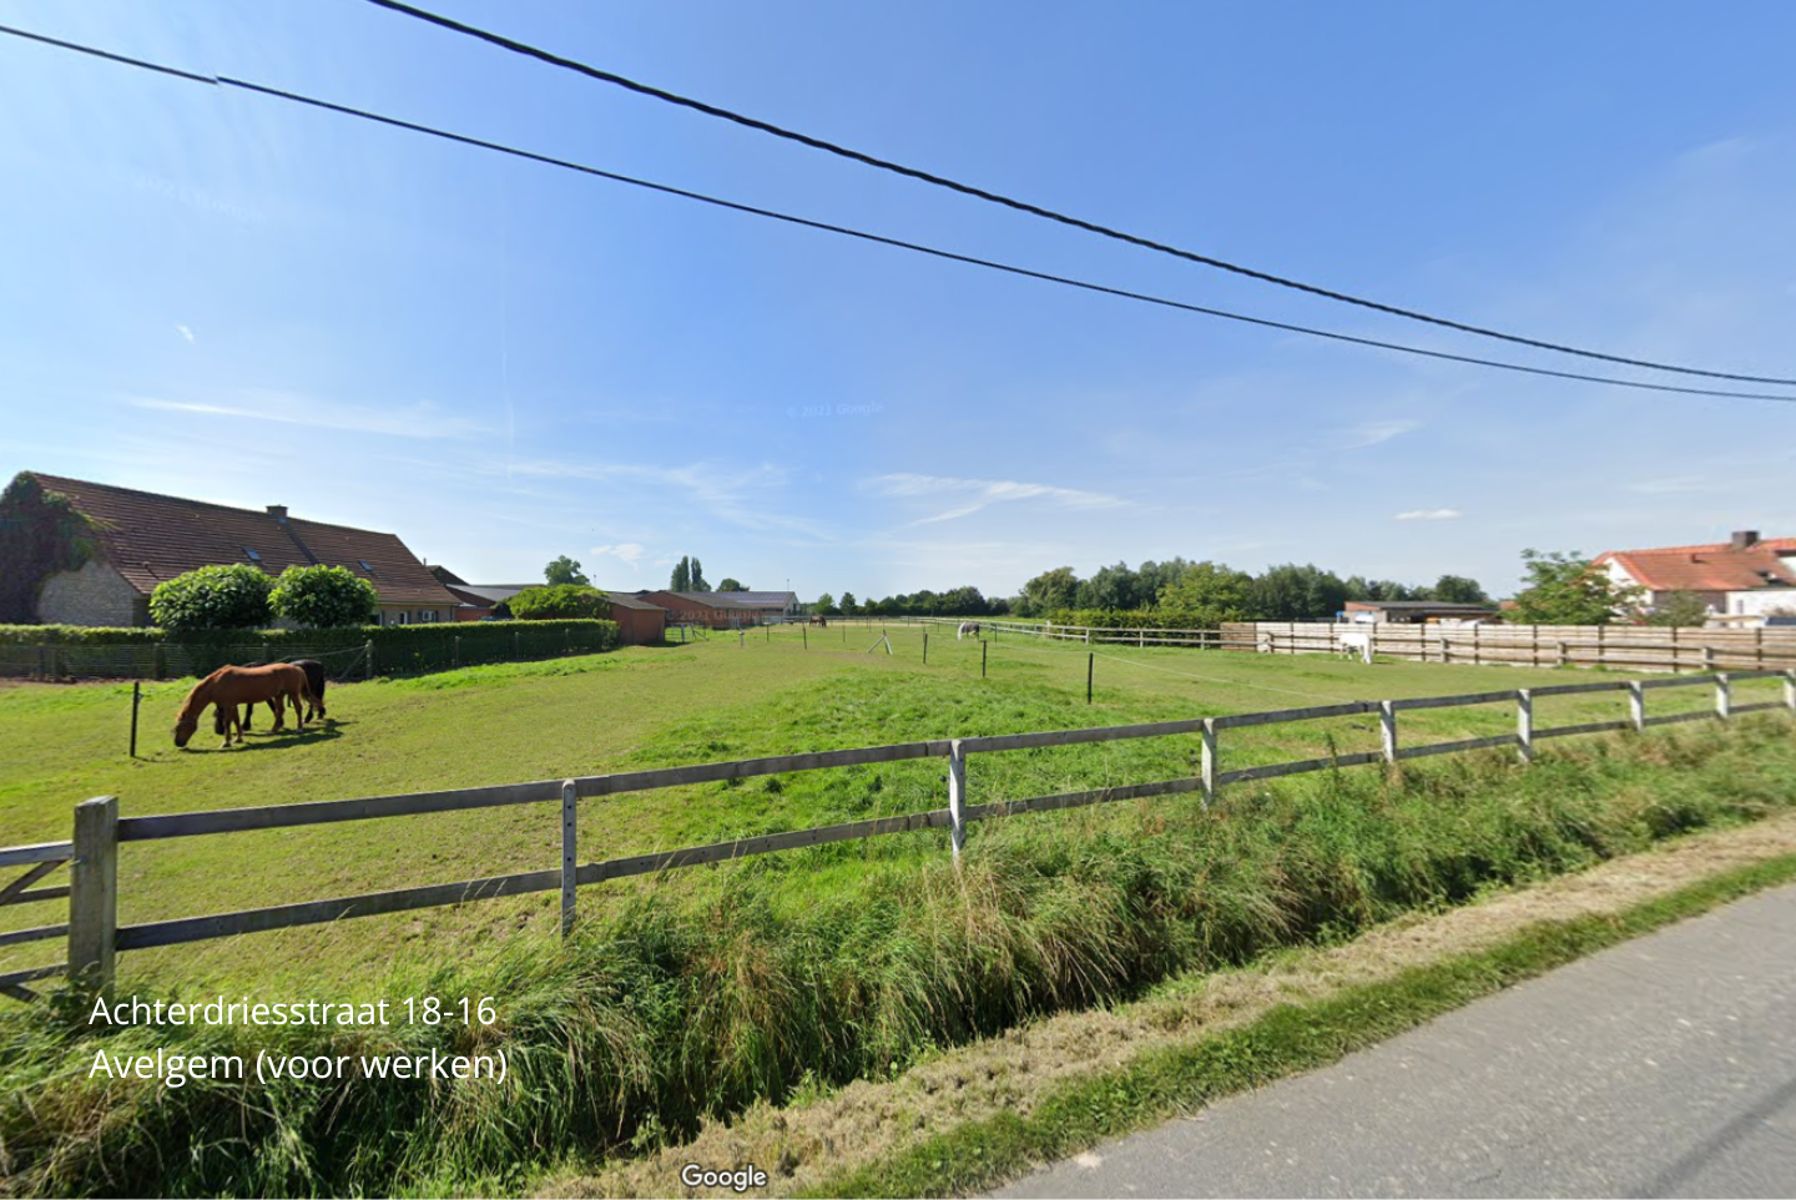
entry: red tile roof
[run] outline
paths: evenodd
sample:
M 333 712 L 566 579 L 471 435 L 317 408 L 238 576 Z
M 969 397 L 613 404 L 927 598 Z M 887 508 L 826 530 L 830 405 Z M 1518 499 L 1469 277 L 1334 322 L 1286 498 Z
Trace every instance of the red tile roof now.
M 1735 548 L 1730 542 L 1606 552 L 1595 559 L 1598 564 L 1615 561 L 1650 591 L 1723 592 L 1782 586 L 1796 586 L 1796 574 L 1781 556 L 1796 555 L 1796 538 L 1760 539 L 1745 549 Z
M 321 563 L 343 566 L 374 585 L 383 603 L 451 607 L 459 603 L 395 535 L 322 523 L 32 472 L 45 489 L 68 495 L 76 508 L 94 524 L 107 561 L 140 592 L 147 594 L 160 582 L 204 565 L 252 562 L 275 576 L 288 566 Z

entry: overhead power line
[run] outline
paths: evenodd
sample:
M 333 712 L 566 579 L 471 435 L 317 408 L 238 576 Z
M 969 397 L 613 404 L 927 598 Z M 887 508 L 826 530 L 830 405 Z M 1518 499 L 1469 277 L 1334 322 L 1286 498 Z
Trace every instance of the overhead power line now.
M 1517 373 L 1661 393 L 1796 403 L 1796 396 L 1673 385 L 1560 370 L 1431 349 L 1239 313 L 1048 272 L 753 205 L 608 170 L 591 165 L 225 75 L 208 75 L 0 24 L 0 33 L 209 87 L 236 89 L 340 115 L 574 172 L 730 211 L 1034 280 L 1242 324 L 1433 359 L 1486 367 Z
M 397 0 L 368 0 L 372 4 L 580 75 L 862 164 L 1125 243 L 1284 288 L 1410 320 L 1547 351 L 1647 369 L 1733 381 L 1796 386 L 1796 379 L 1709 370 L 1618 355 L 1497 330 L 1355 295 L 1196 252 L 884 158 L 636 80 Z

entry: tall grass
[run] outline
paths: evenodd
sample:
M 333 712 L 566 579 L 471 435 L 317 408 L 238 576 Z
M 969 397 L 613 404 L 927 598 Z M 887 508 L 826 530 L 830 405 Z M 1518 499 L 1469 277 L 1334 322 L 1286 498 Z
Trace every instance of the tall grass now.
M 1796 748 L 1780 722 L 1591 743 L 1520 770 L 1501 754 L 1442 762 L 1389 779 L 1369 770 L 1262 789 L 1238 788 L 1211 814 L 1190 798 L 1145 800 L 1124 811 L 1022 817 L 977 827 L 960 872 L 944 861 L 867 861 L 868 877 L 851 893 L 821 887 L 809 906 L 773 902 L 770 876 L 805 867 L 790 855 L 723 868 L 720 886 L 685 908 L 657 903 L 648 893 L 618 904 L 552 953 L 533 943 L 484 963 L 393 976 L 389 995 L 497 996 L 498 1025 L 284 1031 L 174 1027 L 91 1032 L 76 996 L 0 1017 L 0 1174 L 15 1193 L 329 1193 L 520 1189 L 533 1169 L 572 1155 L 626 1154 L 693 1131 L 700 1119 L 808 1087 L 890 1075 L 938 1047 L 997 1032 L 1038 1014 L 1125 999 L 1171 974 L 1229 964 L 1298 940 L 1341 937 L 1402 911 L 1461 902 L 1484 888 L 1578 868 L 1685 830 L 1754 818 L 1796 804 Z M 181 1052 L 357 1053 L 395 1049 L 507 1053 L 509 1079 L 445 1085 L 368 1079 L 326 1084 L 192 1081 L 182 1088 L 88 1077 L 95 1049 L 149 1051 L 158 1046 Z

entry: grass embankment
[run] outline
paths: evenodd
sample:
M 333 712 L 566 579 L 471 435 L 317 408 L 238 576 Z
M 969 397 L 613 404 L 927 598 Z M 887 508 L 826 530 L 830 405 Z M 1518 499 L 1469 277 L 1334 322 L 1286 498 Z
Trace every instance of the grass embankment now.
M 957 1195 L 991 1187 L 1037 1164 L 1064 1158 L 1108 1138 L 1134 1131 L 1228 1095 L 1327 1064 L 1446 1012 L 1589 954 L 1796 878 L 1796 853 L 1727 870 L 1618 912 L 1536 922 L 1491 946 L 1406 970 L 1387 980 L 1341 989 L 1322 998 L 1279 1005 L 1247 1025 L 1143 1052 L 1123 1068 L 1095 1073 L 1036 1098 L 1030 1112 L 1001 1111 L 953 1125 L 951 1129 L 854 1170 L 839 1170 L 795 1194 L 825 1196 Z M 577 1181 L 562 1192 L 583 1194 Z
M 1000 1032 L 1038 1015 L 1125 1000 L 1178 973 L 1226 968 L 1278 947 L 1339 940 L 1395 914 L 1462 902 L 1488 887 L 1570 871 L 1685 831 L 1749 820 L 1796 805 L 1796 750 L 1783 717 L 1566 747 L 1525 770 L 1501 754 L 1430 763 L 1389 780 L 1377 771 L 1345 772 L 1269 788 L 1240 787 L 1208 815 L 1187 796 L 983 827 L 959 875 L 940 853 L 906 858 L 777 856 L 716 873 L 672 903 L 651 892 L 620 891 L 563 950 L 520 941 L 483 960 L 385 978 L 385 993 L 497 996 L 501 1019 L 490 1029 L 259 1032 L 130 1028 L 97 1038 L 49 1005 L 0 1017 L 0 1166 L 17 1192 L 333 1192 L 518 1188 L 544 1163 L 603 1152 L 628 1155 L 692 1133 L 703 1118 L 852 1081 L 892 1077 L 943 1048 Z M 173 1092 L 152 1081 L 88 1079 L 93 1050 L 249 1051 L 274 1041 L 290 1052 L 338 1054 L 395 1046 L 506 1050 L 512 1069 L 506 1085 L 357 1081 L 283 1086 L 197 1081 Z
M 891 626 L 895 655 L 865 652 L 879 631 L 862 627 L 713 636 L 697 644 L 331 687 L 329 722 L 302 735 L 255 733 L 245 749 L 176 752 L 167 733 L 183 684 L 148 687 L 138 761 L 125 757 L 129 687 L 30 685 L 0 689 L 0 844 L 68 837 L 72 804 L 92 794 L 118 794 L 125 816 L 466 786 L 901 740 L 1121 723 L 1295 706 L 1362 697 L 1433 695 L 1593 679 L 1592 673 L 1407 663 L 1365 665 L 1324 658 L 1104 647 L 1093 705 L 1086 705 L 1084 648 L 1004 636 L 989 647 L 989 678 L 980 678 L 980 646 L 932 629 L 926 665 L 920 628 Z M 120 856 L 121 921 L 128 923 L 466 879 L 557 864 L 559 823 L 553 804 L 127 845 Z M 439 960 L 554 939 L 556 899 L 542 895 L 353 921 L 123 957 L 123 977 L 130 986 L 302 987 L 354 994 L 374 988 L 397 960 L 422 970 Z M 943 764 L 933 761 L 826 771 L 588 801 L 582 805 L 580 853 L 586 861 L 944 805 Z M 945 856 L 945 835 L 924 832 L 585 890 L 581 910 L 600 919 L 645 895 L 699 912 L 740 886 L 759 894 L 777 912 L 805 910 L 818 896 L 877 894 L 879 873 L 916 870 Z M 1179 737 L 975 757 L 969 771 L 973 802 L 1195 774 L 1199 739 Z M 1224 767 L 1377 747 L 1376 719 L 1363 717 L 1225 732 Z M 1509 707 L 1404 713 L 1405 743 L 1501 732 L 1513 727 Z M 1142 818 L 1132 809 L 1021 819 L 1093 835 L 1134 836 Z M 1539 725 L 1622 715 L 1621 696 L 1542 699 Z M 0 908 L 0 930 L 60 920 L 53 904 Z M 0 951 L 0 970 L 55 960 L 54 942 Z M 1655 711 L 1707 705 L 1706 688 L 1654 693 Z M 988 825 L 972 832 L 975 856 L 991 831 Z

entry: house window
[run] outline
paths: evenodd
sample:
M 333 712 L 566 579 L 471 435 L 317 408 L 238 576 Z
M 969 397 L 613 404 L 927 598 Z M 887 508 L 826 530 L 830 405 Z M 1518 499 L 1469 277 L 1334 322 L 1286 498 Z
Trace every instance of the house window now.
M 395 614 L 397 624 L 403 625 L 408 623 L 408 618 L 409 614 L 403 610 L 398 610 Z
M 358 559 L 358 564 L 364 572 L 370 575 L 376 574 L 374 568 L 365 560 Z
M 247 546 L 243 548 L 246 556 L 250 562 L 260 564 L 262 560 L 258 551 Z

